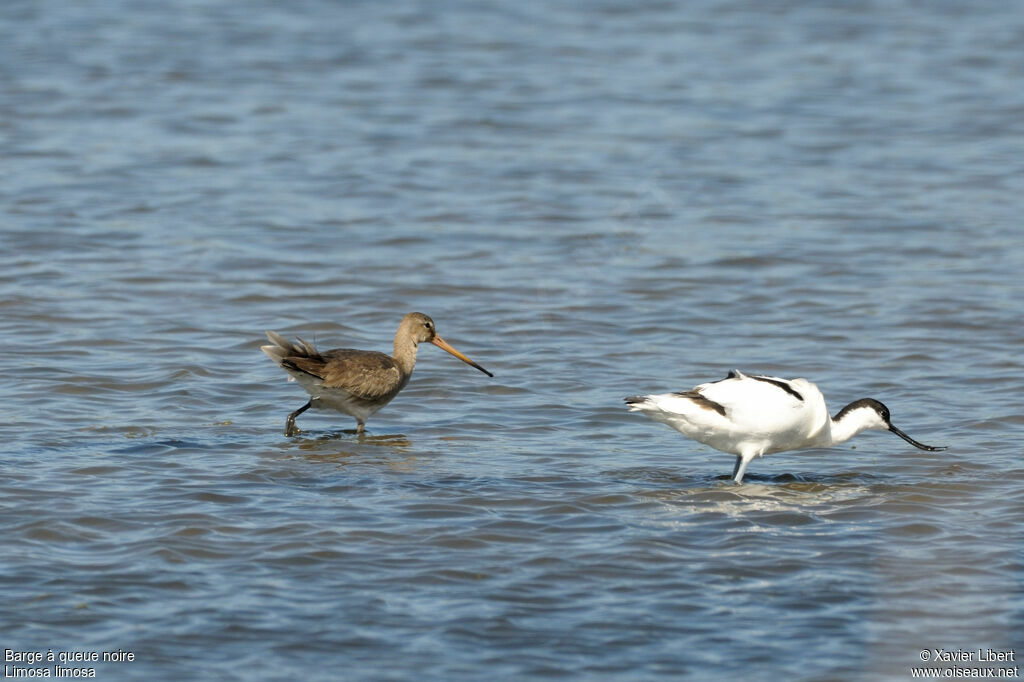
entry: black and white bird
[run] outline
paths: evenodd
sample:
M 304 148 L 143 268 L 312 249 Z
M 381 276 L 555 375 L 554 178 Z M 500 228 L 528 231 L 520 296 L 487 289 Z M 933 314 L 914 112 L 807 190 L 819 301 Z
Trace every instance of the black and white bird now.
M 684 392 L 625 397 L 630 410 L 642 412 L 652 419 L 667 424 L 692 439 L 721 451 L 736 455 L 732 478 L 737 483 L 741 482 L 749 462 L 756 457 L 797 449 L 835 446 L 868 429 L 878 429 L 891 431 L 915 447 L 926 451 L 939 451 L 947 448 L 925 445 L 915 440 L 892 424 L 888 408 L 876 399 L 864 398 L 846 405 L 833 418 L 829 415 L 824 397 L 816 385 L 802 378 L 790 379 L 745 374 L 733 369 L 723 380 L 702 384 Z

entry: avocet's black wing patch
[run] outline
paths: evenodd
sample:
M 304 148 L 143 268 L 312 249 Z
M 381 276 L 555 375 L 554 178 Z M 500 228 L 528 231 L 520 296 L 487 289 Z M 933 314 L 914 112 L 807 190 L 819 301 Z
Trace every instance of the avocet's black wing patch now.
M 803 396 L 797 391 L 786 381 L 769 377 L 762 376 L 748 375 L 749 378 L 768 383 L 777 386 L 794 397 L 803 403 Z
M 726 408 L 721 404 L 707 398 L 696 391 L 690 389 L 690 391 L 674 393 L 673 395 L 691 400 L 693 402 L 701 408 L 715 411 L 724 417 L 726 414 Z

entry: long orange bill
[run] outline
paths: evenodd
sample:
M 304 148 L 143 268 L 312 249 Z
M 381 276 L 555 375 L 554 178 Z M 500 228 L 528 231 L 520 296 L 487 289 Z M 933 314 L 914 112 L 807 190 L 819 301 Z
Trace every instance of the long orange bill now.
M 493 378 L 493 374 L 478 364 L 474 362 L 464 354 L 457 350 L 445 341 L 439 336 L 435 336 L 431 343 L 461 360 L 466 363 Z

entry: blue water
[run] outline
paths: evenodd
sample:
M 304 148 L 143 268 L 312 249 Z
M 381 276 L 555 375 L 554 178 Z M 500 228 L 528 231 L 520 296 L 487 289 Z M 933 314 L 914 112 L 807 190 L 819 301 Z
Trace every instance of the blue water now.
M 1024 298 L 1024 8 L 997 2 L 688 3 L 306 2 L 57 3 L 14 0 L 0 8 L 0 360 L 5 418 L 0 424 L 0 647 L 17 651 L 132 651 L 134 661 L 91 664 L 98 679 L 239 680 L 722 679 L 909 680 L 923 650 L 992 648 L 1024 655 L 1022 365 Z M 834 449 L 779 454 L 752 462 L 742 487 L 728 481 L 733 460 L 624 409 L 622 396 L 686 389 L 735 369 L 815 380 L 833 409 L 866 395 L 885 401 L 900 429 L 947 452 L 919 452 L 891 435 L 872 431 Z M 496 374 L 492 380 L 432 347 L 423 348 L 411 384 L 356 437 L 347 416 L 307 411 L 298 437 L 283 436 L 284 420 L 307 396 L 258 350 L 267 328 L 332 347 L 387 350 L 402 314 L 428 312 L 448 341 Z

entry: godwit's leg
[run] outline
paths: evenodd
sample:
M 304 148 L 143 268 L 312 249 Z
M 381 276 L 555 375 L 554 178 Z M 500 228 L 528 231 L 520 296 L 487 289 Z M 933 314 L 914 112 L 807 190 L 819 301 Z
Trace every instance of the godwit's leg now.
M 365 423 L 362 421 L 357 420 L 357 435 L 363 435 L 364 431 Z
M 299 432 L 299 431 L 295 425 L 295 418 L 307 410 L 312 406 L 312 399 L 303 406 L 288 415 L 286 422 L 285 436 L 290 436 L 294 435 Z

